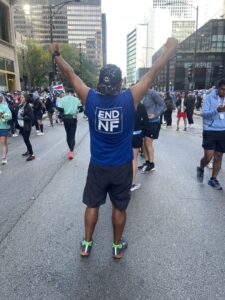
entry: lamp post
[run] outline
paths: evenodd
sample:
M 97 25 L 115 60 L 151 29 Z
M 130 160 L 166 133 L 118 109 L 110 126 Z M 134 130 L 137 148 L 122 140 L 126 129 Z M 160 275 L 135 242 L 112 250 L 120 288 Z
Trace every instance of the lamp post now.
M 193 57 L 192 80 L 192 90 L 196 89 L 195 88 L 195 70 L 196 60 L 197 44 L 197 36 L 198 24 L 198 20 L 199 8 L 197 5 L 196 7 L 191 4 L 184 1 L 179 1 L 179 3 L 182 3 L 186 5 L 191 7 L 196 10 L 196 25 L 194 43 L 194 53 Z M 165 5 L 177 4 L 177 2 L 171 1 L 168 2 L 167 1 Z
M 152 47 L 146 46 L 148 47 L 143 47 L 141 48 L 146 49 L 146 66 L 150 65 L 148 63 L 148 49 L 150 49 L 154 51 L 155 53 L 156 50 Z
M 81 1 L 79 0 L 71 0 L 63 2 L 62 2 L 55 5 L 50 5 L 48 6 L 49 12 L 49 16 L 50 34 L 50 42 L 53 43 L 53 19 L 54 17 L 61 8 L 67 4 L 72 3 L 76 3 Z M 52 81 L 55 81 L 56 74 L 55 69 L 55 65 L 56 67 L 54 56 L 52 56 Z M 57 8 L 57 10 L 55 11 L 53 10 Z
M 197 44 L 197 38 L 198 22 L 198 13 L 199 9 L 197 5 L 197 7 L 192 6 L 195 10 L 196 8 L 196 23 L 195 38 L 194 56 L 193 61 L 193 67 L 192 82 L 192 88 L 194 91 L 195 87 L 195 72 L 196 74 L 195 69 L 196 60 Z
M 80 69 L 80 76 L 82 79 L 82 62 L 83 64 L 82 59 L 82 45 L 83 44 L 79 43 L 79 48 L 80 50 L 79 55 Z

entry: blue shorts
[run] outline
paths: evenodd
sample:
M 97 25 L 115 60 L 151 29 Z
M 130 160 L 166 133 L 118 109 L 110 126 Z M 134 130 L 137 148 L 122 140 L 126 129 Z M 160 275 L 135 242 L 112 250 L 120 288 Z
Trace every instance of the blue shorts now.
M 3 137 L 7 137 L 9 133 L 9 129 L 0 129 L 0 137 L 5 136 Z

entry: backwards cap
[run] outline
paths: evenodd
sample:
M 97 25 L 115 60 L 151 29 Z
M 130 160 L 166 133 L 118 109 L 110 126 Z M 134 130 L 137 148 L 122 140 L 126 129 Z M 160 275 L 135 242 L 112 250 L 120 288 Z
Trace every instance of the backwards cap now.
M 98 84 L 97 89 L 98 92 L 104 95 L 115 95 L 120 91 L 120 87 L 122 78 L 122 74 L 120 68 L 115 65 L 111 64 L 107 64 L 107 65 L 103 67 L 100 71 L 99 80 Z

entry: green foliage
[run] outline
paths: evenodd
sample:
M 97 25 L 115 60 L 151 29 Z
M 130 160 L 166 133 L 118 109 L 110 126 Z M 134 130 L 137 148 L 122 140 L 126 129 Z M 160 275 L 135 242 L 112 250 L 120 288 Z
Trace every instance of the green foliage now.
M 25 61 L 26 66 L 26 70 L 29 75 L 29 81 L 31 86 L 35 87 L 48 86 L 49 84 L 49 74 L 52 70 L 51 60 L 51 56 L 46 46 L 37 43 L 30 39 L 31 40 L 27 40 L 27 51 Z M 90 87 L 96 88 L 99 69 L 96 62 L 91 61 L 87 59 L 84 53 L 80 53 L 80 48 L 78 48 L 74 45 L 64 44 L 60 44 L 60 51 L 65 60 L 70 64 L 76 74 Z M 57 81 L 64 84 L 65 87 L 69 87 L 71 86 L 67 80 L 64 75 L 59 72 L 57 76 Z
M 31 86 L 35 87 L 46 86 L 48 85 L 48 74 L 51 67 L 51 56 L 45 46 L 39 44 L 30 39 L 27 42 L 28 51 L 27 52 L 27 68 L 29 76 Z
M 64 58 L 71 66 L 76 74 L 84 81 L 87 86 L 94 88 L 96 88 L 99 70 L 99 68 L 96 62 L 87 59 L 85 54 L 82 51 L 80 57 L 80 48 L 78 48 L 74 45 L 65 44 L 61 44 L 60 47 L 60 52 Z M 63 83 L 65 87 L 67 87 L 71 86 L 63 74 L 59 74 L 58 79 Z

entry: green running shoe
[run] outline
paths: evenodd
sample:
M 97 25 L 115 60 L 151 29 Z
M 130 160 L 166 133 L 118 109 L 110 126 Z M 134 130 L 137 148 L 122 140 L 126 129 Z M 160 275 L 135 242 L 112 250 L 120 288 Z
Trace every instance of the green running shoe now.
M 127 249 L 128 245 L 127 241 L 126 241 L 123 239 L 121 239 L 119 244 L 115 244 L 113 243 L 112 247 L 113 253 L 112 257 L 116 259 L 119 259 L 123 257 L 124 255 L 125 250 Z
M 80 255 L 84 257 L 86 257 L 90 255 L 92 247 L 93 242 L 92 241 L 88 242 L 84 240 L 83 240 L 80 245 Z

